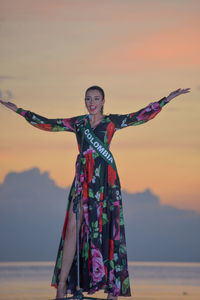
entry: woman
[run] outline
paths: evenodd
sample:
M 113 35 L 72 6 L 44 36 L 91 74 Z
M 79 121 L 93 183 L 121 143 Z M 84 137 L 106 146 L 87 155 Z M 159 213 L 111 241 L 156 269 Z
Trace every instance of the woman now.
M 104 293 L 108 293 L 107 299 L 112 299 L 116 300 L 118 296 L 131 296 L 127 259 L 127 253 L 123 212 L 120 182 L 114 160 L 109 150 L 109 146 L 114 133 L 118 130 L 126 127 L 142 124 L 154 118 L 170 100 L 179 95 L 189 92 L 189 88 L 176 90 L 160 100 L 152 103 L 136 112 L 122 115 L 118 114 L 103 115 L 103 107 L 105 102 L 104 91 L 98 86 L 92 86 L 87 89 L 85 93 L 85 104 L 90 116 L 88 119 L 86 114 L 71 118 L 65 118 L 49 119 L 27 110 L 18 107 L 13 103 L 0 100 L 2 104 L 16 112 L 22 116 L 32 125 L 39 129 L 53 132 L 64 131 L 72 132 L 76 134 L 79 150 L 84 136 L 82 147 L 83 151 L 83 156 L 80 162 L 77 156 L 75 177 L 70 191 L 67 206 L 57 257 L 52 279 L 51 285 L 57 288 L 56 298 L 62 298 L 68 293 L 74 293 L 76 289 L 76 238 L 75 215 L 73 211 L 73 200 L 76 193 L 81 196 L 79 209 L 80 213 L 79 231 L 80 247 L 80 286 L 83 292 L 87 292 L 91 294 L 100 289 L 104 289 Z M 80 167 L 80 176 L 78 176 L 78 167 Z

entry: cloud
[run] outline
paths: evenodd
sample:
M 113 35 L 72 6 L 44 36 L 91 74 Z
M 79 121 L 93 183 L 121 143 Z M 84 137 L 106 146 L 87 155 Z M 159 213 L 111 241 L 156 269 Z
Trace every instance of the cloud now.
M 0 81 L 7 80 L 13 80 L 17 78 L 14 76 L 4 75 L 0 75 Z
M 13 93 L 9 90 L 5 90 L 7 91 L 3 92 L 0 90 L 0 99 L 7 100 L 7 101 L 13 98 Z
M 13 172 L 8 173 L 4 181 L 0 186 L 0 230 L 1 240 L 0 259 L 4 261 L 23 260 L 33 261 L 36 260 L 54 260 L 57 252 L 66 210 L 69 188 L 64 189 L 57 186 L 54 181 L 49 176 L 48 172 L 41 173 L 37 167 L 17 173 Z M 200 242 L 199 238 L 200 220 L 200 215 L 191 210 L 178 209 L 169 205 L 162 205 L 159 198 L 152 193 L 150 189 L 133 194 L 123 191 L 122 193 L 124 217 L 129 257 L 130 260 L 156 260 L 196 261 L 200 261 Z
M 7 98 L 8 99 L 12 99 L 13 97 L 13 95 L 11 91 L 10 90 L 6 90 Z

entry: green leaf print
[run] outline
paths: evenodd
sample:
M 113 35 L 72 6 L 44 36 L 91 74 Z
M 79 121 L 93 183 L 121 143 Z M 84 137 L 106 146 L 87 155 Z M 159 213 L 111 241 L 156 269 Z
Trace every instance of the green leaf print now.
M 56 277 L 54 273 L 52 279 L 52 283 L 53 285 L 56 281 Z
M 60 270 L 61 269 L 62 261 L 63 251 L 61 251 L 60 254 L 57 264 L 57 266 Z
M 64 131 L 64 128 L 63 127 L 58 125 L 54 125 L 52 128 L 52 132 L 60 131 Z
M 104 144 L 108 145 L 107 144 L 107 139 L 108 141 L 107 135 L 107 131 L 105 131 L 104 140 Z
M 96 222 L 92 222 L 92 227 L 97 228 L 98 226 L 98 221 L 94 221 Z
M 105 225 L 108 221 L 107 214 L 105 213 L 103 213 L 102 218 L 102 224 Z
M 129 286 L 129 278 L 127 277 L 122 283 L 122 293 L 124 293 L 125 294 L 127 290 L 127 289 Z
M 83 248 L 83 250 L 82 257 L 85 258 L 86 261 L 88 259 L 88 255 L 89 243 L 86 242 Z
M 109 117 L 106 117 L 102 119 L 102 123 L 106 123 L 110 121 Z
M 98 232 L 95 232 L 93 235 L 94 238 L 97 238 L 98 236 Z
M 85 164 L 86 162 L 86 158 L 84 157 L 85 158 L 81 158 L 82 164 Z
M 107 201 L 105 199 L 103 202 L 103 208 L 107 207 Z
M 117 188 L 117 184 L 116 186 L 115 184 L 110 187 L 114 189 Z
M 145 120 L 141 120 L 141 121 L 136 122 L 132 124 L 134 126 L 145 123 Z
M 43 124 L 42 121 L 33 114 L 32 118 L 35 122 L 39 124 Z
M 99 166 L 99 177 L 101 173 L 101 163 Z M 103 186 L 103 188 L 104 188 L 104 187 Z
M 89 197 L 94 198 L 94 194 L 92 189 L 89 189 Z
M 99 155 L 96 151 L 95 153 L 92 153 L 92 157 L 95 159 L 100 156 Z
M 122 207 L 120 205 L 120 225 L 124 225 L 124 220 Z
M 75 186 L 73 186 L 71 190 L 70 196 L 74 196 L 73 195 L 75 191 Z
M 110 266 L 113 270 L 114 268 L 114 263 L 112 259 L 110 262 Z
M 104 186 L 101 186 L 99 190 L 101 194 L 104 190 Z
M 125 245 L 121 244 L 120 243 L 119 252 L 125 254 L 127 250 Z
M 114 205 L 110 205 L 110 211 L 113 211 L 114 209 Z

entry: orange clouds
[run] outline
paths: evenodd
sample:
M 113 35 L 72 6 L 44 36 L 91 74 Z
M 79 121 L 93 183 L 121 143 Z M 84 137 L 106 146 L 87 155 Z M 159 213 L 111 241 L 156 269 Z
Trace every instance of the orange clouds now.
M 138 69 L 145 69 L 149 67 L 162 68 L 195 67 L 200 65 L 200 59 L 199 55 L 200 49 L 200 42 L 199 35 L 200 21 L 198 26 L 194 25 L 189 28 L 186 26 L 160 32 L 155 32 L 144 37 L 135 37 L 137 38 L 127 37 L 126 43 L 124 40 L 123 47 L 121 44 L 117 47 L 105 51 L 101 58 L 101 62 L 112 67 L 116 70 L 126 71 Z

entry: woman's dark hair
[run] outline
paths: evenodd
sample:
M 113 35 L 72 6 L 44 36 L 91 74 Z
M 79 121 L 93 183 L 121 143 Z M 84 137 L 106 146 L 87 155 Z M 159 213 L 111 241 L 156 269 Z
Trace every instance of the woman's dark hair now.
M 105 96 L 103 89 L 101 87 L 97 86 L 93 85 L 95 86 L 92 86 L 88 88 L 87 89 L 85 92 L 85 98 L 87 93 L 89 90 L 97 90 L 101 93 L 103 100 Z M 102 106 L 101 112 L 103 115 L 103 108 Z

